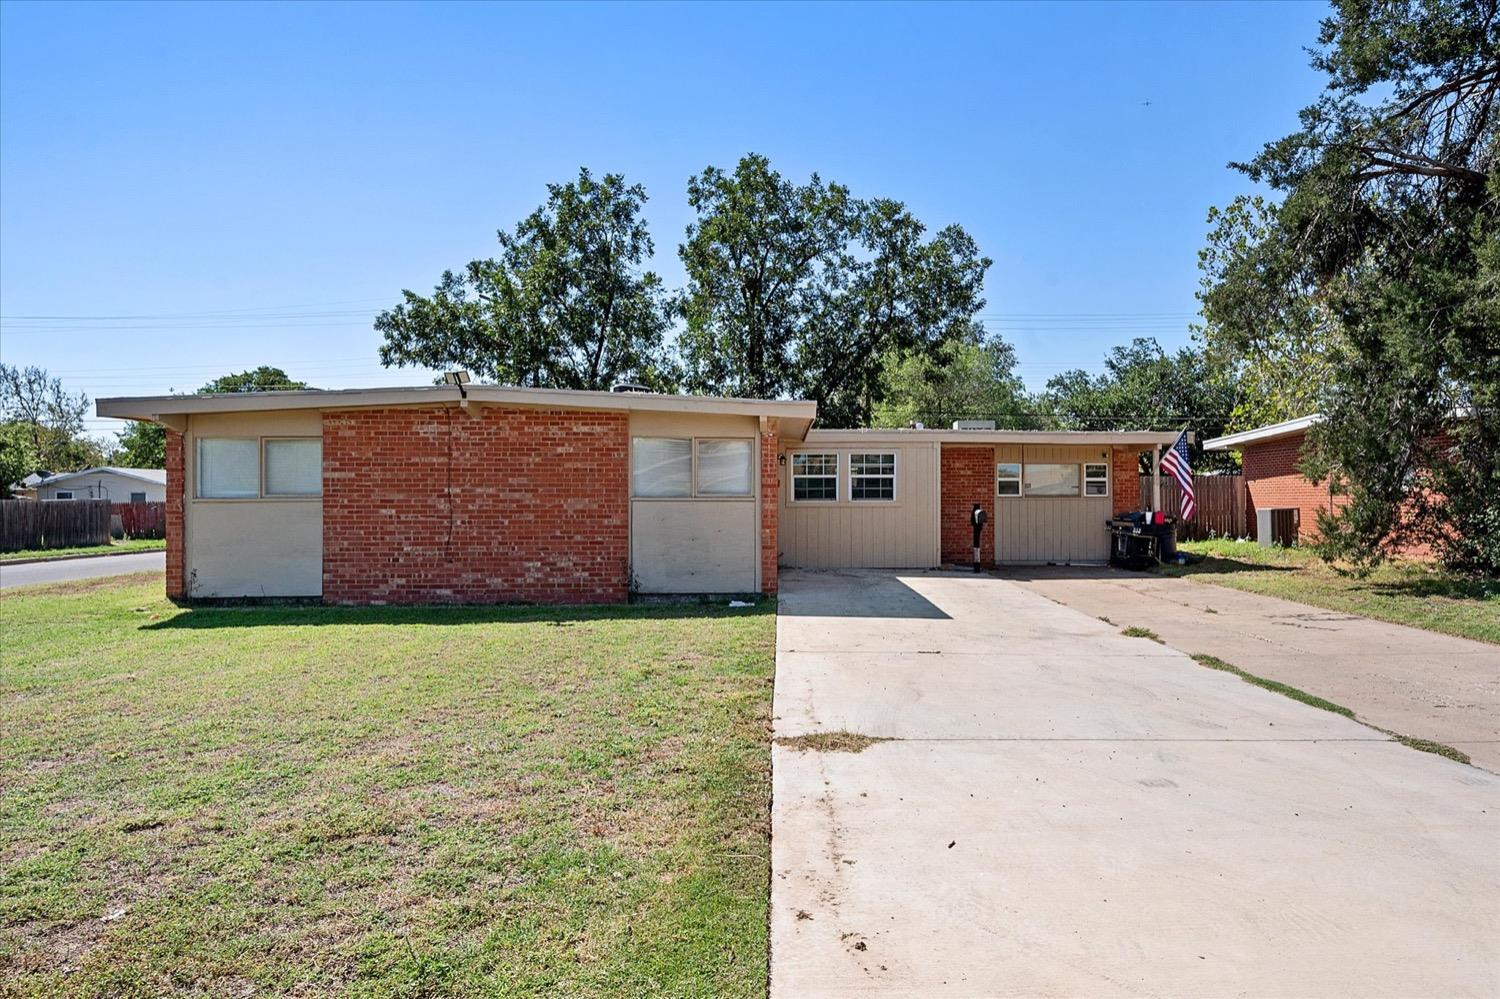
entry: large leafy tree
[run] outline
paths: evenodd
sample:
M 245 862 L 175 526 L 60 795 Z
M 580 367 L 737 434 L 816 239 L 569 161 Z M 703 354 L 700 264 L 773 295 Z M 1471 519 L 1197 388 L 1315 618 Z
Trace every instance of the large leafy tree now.
M 823 424 L 862 425 L 885 398 L 887 361 L 918 356 L 936 361 L 947 344 L 973 341 L 981 334 L 974 317 L 983 307 L 982 282 L 989 263 L 963 228 L 953 224 L 931 235 L 902 203 L 887 199 L 857 200 L 840 184 L 826 184 L 816 175 L 800 186 L 774 171 L 764 156 L 752 154 L 742 158 L 732 174 L 712 167 L 689 181 L 689 203 L 697 214 L 679 251 L 689 279 L 678 306 L 686 325 L 679 342 L 691 390 L 771 398 L 792 393 L 817 399 Z
M 642 212 L 647 197 L 641 185 L 628 185 L 618 173 L 596 178 L 585 168 L 572 183 L 548 185 L 548 200 L 510 232 L 499 231 L 500 256 L 470 262 L 462 272 L 445 271 L 430 297 L 403 291 L 404 302 L 378 315 L 374 326 L 385 338 L 379 353 L 383 364 L 466 369 L 483 378 L 524 386 L 600 390 L 622 381 L 639 381 L 656 388 L 670 387 L 674 377 L 662 345 L 668 321 L 659 277 L 641 268 L 654 249 Z
M 939 350 L 936 357 L 925 351 L 890 352 L 884 359 L 882 401 L 875 406 L 871 423 L 881 427 L 904 427 L 919 423 L 931 427 L 944 427 L 959 419 L 990 419 L 1002 428 L 1027 429 L 1035 426 L 1024 384 L 1015 372 L 1016 356 L 1013 346 L 997 336 L 952 341 Z
M 1202 451 L 1201 440 L 1224 433 L 1236 407 L 1237 395 L 1233 374 L 1200 347 L 1184 347 L 1169 355 L 1153 338 L 1137 338 L 1127 346 L 1114 346 L 1106 358 L 1103 373 L 1094 376 L 1078 368 L 1052 377 L 1036 402 L 1040 419 L 1053 428 L 1071 430 L 1134 430 L 1183 428 L 1195 431 L 1190 457 L 1195 471 L 1235 468 L 1235 462 L 1224 453 Z
M 6 489 L 18 478 L 35 471 L 71 471 L 102 463 L 103 455 L 100 445 L 85 434 L 85 418 L 89 410 L 89 399 L 85 394 L 68 392 L 60 379 L 49 375 L 45 369 L 0 364 L 0 422 L 6 430 L 0 436 L 0 465 L 5 469 Z
M 309 387 L 305 382 L 294 380 L 281 368 L 263 365 L 255 369 L 221 376 L 204 385 L 197 391 L 201 394 L 220 393 L 240 393 L 266 391 L 305 389 Z
M 1283 195 L 1274 206 L 1239 200 L 1228 212 L 1257 217 L 1255 226 L 1231 226 L 1211 238 L 1203 301 L 1209 345 L 1241 359 L 1275 355 L 1277 338 L 1300 339 L 1309 355 L 1327 360 L 1310 395 L 1326 419 L 1311 436 L 1303 470 L 1315 477 L 1331 474 L 1350 502 L 1319 521 L 1324 556 L 1348 558 L 1360 569 L 1380 560 L 1394 543 L 1432 542 L 1453 567 L 1500 575 L 1500 292 L 1500 21 L 1495 0 L 1341 0 L 1323 26 L 1312 64 L 1328 76 L 1324 95 L 1301 115 L 1301 127 L 1237 168 Z

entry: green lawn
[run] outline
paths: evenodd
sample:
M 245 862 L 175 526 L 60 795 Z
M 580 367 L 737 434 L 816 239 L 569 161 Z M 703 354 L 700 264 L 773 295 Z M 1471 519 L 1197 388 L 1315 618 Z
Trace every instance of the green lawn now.
M 767 970 L 769 723 L 774 651 L 774 605 L 743 610 L 693 605 L 578 609 L 341 609 L 312 607 L 179 609 L 162 599 L 159 575 L 6 592 L 0 609 L 0 969 L 1 993 L 20 996 L 339 995 L 764 996 Z
M 1386 563 L 1363 580 L 1339 573 L 1308 551 L 1296 548 L 1263 548 L 1254 542 L 1215 540 L 1180 543 L 1182 549 L 1207 556 L 1203 562 L 1187 566 L 1164 566 L 1161 571 L 1173 575 L 1189 575 L 1197 580 L 1481 641 L 1500 643 L 1500 582 L 1466 580 L 1447 575 L 1434 565 L 1418 562 Z
M 52 549 L 27 550 L 8 552 L 0 552 L 0 562 L 77 555 L 89 555 L 158 550 L 165 549 L 165 539 L 143 539 L 120 540 L 107 545 L 86 546 Z

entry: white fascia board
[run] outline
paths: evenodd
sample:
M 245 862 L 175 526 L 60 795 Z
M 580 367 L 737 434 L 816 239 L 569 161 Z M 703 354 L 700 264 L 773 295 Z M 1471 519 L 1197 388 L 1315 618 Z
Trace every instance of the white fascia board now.
M 1269 441 L 1303 432 L 1322 420 L 1320 413 L 1310 415 L 1204 441 L 1202 446 L 1206 450 L 1237 450 L 1247 444 Z

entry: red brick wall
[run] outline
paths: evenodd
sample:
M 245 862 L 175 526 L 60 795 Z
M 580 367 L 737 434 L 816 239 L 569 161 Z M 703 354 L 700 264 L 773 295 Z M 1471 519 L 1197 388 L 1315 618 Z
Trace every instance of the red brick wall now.
M 474 416 L 449 408 L 330 411 L 323 415 L 323 600 L 340 603 L 491 602 L 587 603 L 624 601 L 628 596 L 628 416 L 622 413 L 484 407 Z
M 185 595 L 184 518 L 185 474 L 184 439 L 181 433 L 168 428 L 165 432 L 165 463 L 166 479 L 165 512 L 166 521 L 165 530 L 166 551 L 165 590 L 169 599 L 182 599 Z
M 1112 448 L 1111 467 L 1111 476 L 1112 516 L 1143 509 L 1140 479 L 1139 451 L 1127 448 Z
M 1310 482 L 1296 470 L 1306 435 L 1299 433 L 1292 436 L 1268 442 L 1248 444 L 1242 451 L 1243 472 L 1247 491 L 1247 530 L 1253 538 L 1257 522 L 1256 509 L 1291 507 L 1299 509 L 1299 539 L 1311 539 L 1317 536 L 1317 510 L 1328 510 L 1330 499 L 1326 481 L 1319 483 Z M 1342 503 L 1342 497 L 1334 497 L 1335 503 Z
M 762 593 L 769 595 L 776 594 L 778 587 L 778 559 L 779 553 L 778 528 L 780 499 L 779 494 L 779 421 L 773 418 L 763 420 L 761 427 L 760 463 L 761 485 L 760 499 L 761 509 L 760 542 Z
M 981 561 L 991 566 L 995 559 L 994 539 L 995 517 L 995 452 L 993 446 L 945 445 L 941 449 L 940 471 L 941 477 L 941 557 L 943 562 L 967 565 L 972 563 L 972 531 L 970 516 L 973 503 L 980 503 L 989 519 L 982 536 Z

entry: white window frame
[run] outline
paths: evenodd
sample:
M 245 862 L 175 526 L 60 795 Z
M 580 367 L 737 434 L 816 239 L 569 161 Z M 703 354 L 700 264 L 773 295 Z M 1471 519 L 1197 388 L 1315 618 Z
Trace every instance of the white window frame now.
M 678 436 L 662 434 L 633 434 L 631 438 L 630 465 L 631 488 L 630 497 L 632 502 L 641 501 L 645 502 L 698 500 L 711 501 L 748 502 L 756 500 L 758 484 L 757 438 L 730 436 Z M 688 489 L 687 494 L 664 496 L 648 496 L 635 494 L 635 444 L 636 440 L 668 440 L 689 442 L 690 463 Z M 705 442 L 735 442 L 749 445 L 748 467 L 749 475 L 749 491 L 744 493 L 702 493 L 699 480 L 700 444 Z
M 144 491 L 133 491 L 129 493 L 130 498 L 129 501 L 131 504 L 147 502 L 147 493 Z M 139 496 L 139 501 L 135 498 Z
M 858 451 L 847 454 L 847 466 L 848 498 L 850 503 L 893 503 L 898 500 L 899 462 L 899 452 L 871 451 Z M 855 477 L 866 479 L 889 479 L 891 484 L 891 497 L 856 498 L 855 493 Z M 883 459 L 887 457 L 891 458 L 891 473 L 862 473 L 856 476 L 855 467 L 855 458 L 871 458 Z
M 71 500 L 75 498 L 73 490 L 58 490 L 54 492 L 53 499 L 56 500 Z
M 302 435 L 275 435 L 260 438 L 259 464 L 260 498 L 282 500 L 305 500 L 322 499 L 322 476 L 320 471 L 318 491 L 306 493 L 286 493 L 269 491 L 266 478 L 268 465 L 266 454 L 270 443 L 288 441 L 317 441 L 320 446 L 320 466 L 322 436 Z
M 1086 461 L 1082 463 L 1082 498 L 1108 498 L 1111 494 L 1111 465 L 1109 461 Z M 1104 483 L 1104 491 L 1100 493 L 1092 493 L 1088 491 L 1091 483 Z M 1101 467 L 1105 470 L 1103 476 L 1089 476 L 1089 467 Z
M 1021 498 L 1024 494 L 1024 461 L 997 461 L 995 467 L 995 494 L 997 498 L 1006 499 L 1012 499 Z M 1017 490 L 1013 493 L 1005 493 L 1000 491 L 1000 482 L 1014 482 Z M 1013 476 L 1002 476 L 1000 471 L 1003 466 L 1014 466 L 1017 473 Z
M 813 505 L 829 505 L 838 503 L 842 489 L 840 472 L 843 465 L 842 456 L 838 451 L 804 450 L 791 452 L 788 499 L 793 503 Z M 798 499 L 796 495 L 796 482 L 798 478 L 809 479 L 833 479 L 834 493 L 833 498 Z M 833 458 L 833 473 L 821 472 L 814 474 L 797 474 L 796 463 L 798 457 Z

